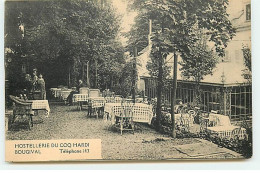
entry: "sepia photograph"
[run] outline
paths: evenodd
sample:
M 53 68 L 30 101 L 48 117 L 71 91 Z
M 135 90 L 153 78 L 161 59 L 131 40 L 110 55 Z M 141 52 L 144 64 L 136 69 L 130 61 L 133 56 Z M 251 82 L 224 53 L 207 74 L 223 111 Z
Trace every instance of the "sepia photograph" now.
M 86 161 L 90 160 L 113 161 L 207 160 L 224 160 L 249 159 L 253 156 L 252 133 L 252 96 L 251 39 L 251 0 L 6 0 L 4 10 L 4 57 L 5 79 L 5 156 L 6 162 L 57 161 Z

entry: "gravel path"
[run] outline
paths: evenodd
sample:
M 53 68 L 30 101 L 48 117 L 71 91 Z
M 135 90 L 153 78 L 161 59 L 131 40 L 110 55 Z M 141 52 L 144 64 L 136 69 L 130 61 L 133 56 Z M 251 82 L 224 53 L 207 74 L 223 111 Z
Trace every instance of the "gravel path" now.
M 103 119 L 90 118 L 86 116 L 86 110 L 81 111 L 77 111 L 75 106 L 67 106 L 50 104 L 51 111 L 50 116 L 46 119 L 41 111 L 39 115 L 34 117 L 34 127 L 29 131 L 21 127 L 16 131 L 8 131 L 6 137 L 7 140 L 37 140 L 60 139 L 101 139 L 102 143 L 102 155 L 103 159 L 112 160 L 159 160 L 166 159 L 187 158 L 191 158 L 187 154 L 183 153 L 174 147 L 187 144 L 194 144 L 201 143 L 201 140 L 197 139 L 178 139 L 174 140 L 157 132 L 145 124 L 138 124 L 134 135 L 130 132 L 123 132 L 122 137 L 119 132 L 114 130 L 108 122 L 104 122 Z M 214 158 L 232 158 L 232 155 L 228 154 L 221 154 L 213 157 Z

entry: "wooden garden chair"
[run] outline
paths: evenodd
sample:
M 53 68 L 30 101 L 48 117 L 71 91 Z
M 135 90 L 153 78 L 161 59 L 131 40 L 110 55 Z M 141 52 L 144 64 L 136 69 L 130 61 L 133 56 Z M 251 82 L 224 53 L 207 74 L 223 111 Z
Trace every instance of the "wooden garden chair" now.
M 116 123 L 118 127 L 120 130 L 121 136 L 123 132 L 124 131 L 132 131 L 134 135 L 134 130 L 133 113 L 133 105 L 128 103 L 124 104 L 122 104 L 121 110 L 119 115 L 116 115 Z
M 209 118 L 202 118 L 200 121 L 200 132 L 206 132 L 208 127 L 209 122 Z

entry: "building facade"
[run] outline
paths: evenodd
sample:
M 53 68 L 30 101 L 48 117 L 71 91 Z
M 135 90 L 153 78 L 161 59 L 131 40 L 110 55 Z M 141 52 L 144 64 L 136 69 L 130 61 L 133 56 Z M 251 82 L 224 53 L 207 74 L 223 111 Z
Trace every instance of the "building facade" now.
M 252 117 L 252 93 L 251 82 L 245 77 L 244 73 L 248 71 L 244 63 L 243 47 L 247 47 L 251 50 L 251 5 L 250 0 L 230 0 L 228 11 L 231 22 L 236 30 L 236 35 L 229 43 L 225 51 L 225 57 L 220 58 L 219 62 L 213 71 L 213 75 L 206 75 L 200 84 L 201 93 L 202 109 L 209 112 L 213 110 L 217 111 L 222 114 L 229 116 L 232 121 L 236 122 L 246 120 L 251 121 Z M 144 69 L 149 57 L 149 45 L 140 58 L 143 65 L 140 67 L 139 74 L 140 81 L 139 82 L 139 89 L 144 90 L 145 94 L 150 98 L 156 98 L 156 79 L 150 77 L 148 71 Z M 181 75 L 180 66 L 178 64 L 177 85 L 177 91 L 176 95 L 178 100 L 180 100 L 184 103 L 192 103 L 194 100 L 195 92 L 195 82 L 187 79 Z M 170 87 L 171 79 L 169 79 L 163 91 L 163 103 L 170 106 L 171 100 L 171 91 Z M 173 63 L 170 55 L 168 60 L 170 65 Z

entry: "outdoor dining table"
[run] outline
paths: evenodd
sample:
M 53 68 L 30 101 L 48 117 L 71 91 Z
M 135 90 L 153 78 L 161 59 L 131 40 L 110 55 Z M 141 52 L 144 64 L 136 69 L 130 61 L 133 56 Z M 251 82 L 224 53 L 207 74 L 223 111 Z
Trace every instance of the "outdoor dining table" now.
M 185 119 L 188 121 L 189 126 L 193 126 L 194 124 L 194 117 L 189 115 L 190 114 L 174 114 L 175 122 L 176 125 L 180 125 L 184 122 L 182 122 L 184 118 Z M 169 116 L 167 117 L 171 118 L 171 114 L 169 113 L 167 113 L 166 116 Z
M 70 89 L 66 89 L 68 90 L 63 90 L 59 91 L 61 101 L 65 101 L 65 103 L 72 90 Z
M 80 108 L 82 107 L 82 103 L 85 102 L 89 102 L 93 103 L 93 106 L 96 107 L 105 107 L 103 106 L 107 103 L 120 103 L 122 102 L 122 98 L 120 97 L 89 97 L 88 94 L 74 94 L 73 97 L 73 103 L 78 103 L 78 104 Z
M 88 98 L 89 98 L 88 94 L 73 94 L 73 98 L 72 102 L 75 103 L 79 104 L 78 105 L 78 109 L 81 110 L 84 102 L 88 102 Z
M 56 98 L 58 98 L 60 93 L 58 93 L 62 90 L 59 88 L 51 88 L 50 91 L 51 91 L 53 96 Z
M 239 126 L 235 126 L 231 125 L 232 126 L 220 126 L 208 127 L 207 130 L 212 133 L 216 133 L 219 137 L 224 138 L 230 138 L 228 139 L 232 138 L 232 131 L 237 128 L 240 128 Z M 240 139 L 244 139 L 247 133 L 246 134 L 246 130 L 245 128 L 241 128 L 240 132 L 238 135 L 239 140 Z
M 207 127 L 207 130 L 211 133 L 216 133 L 219 137 L 224 138 L 232 138 L 232 131 L 235 129 L 240 128 L 239 126 L 235 126 L 231 124 L 229 117 L 224 115 L 218 114 L 209 114 L 209 122 L 216 121 L 215 126 L 211 127 Z M 238 135 L 239 139 L 243 139 L 246 135 L 246 129 L 242 127 Z
M 142 103 L 136 103 L 132 105 L 128 104 L 127 105 L 123 105 L 120 103 L 106 103 L 104 109 L 106 116 L 104 116 L 104 120 L 107 121 L 107 120 L 111 120 L 112 124 L 115 124 L 115 117 L 121 114 L 121 109 L 126 107 L 127 106 L 131 106 L 133 110 L 133 121 L 136 122 L 146 123 L 151 124 L 151 123 L 153 116 L 152 105 L 150 105 Z
M 105 98 L 103 97 L 89 97 L 88 100 L 89 104 L 91 107 L 92 108 L 100 108 L 104 107 L 105 103 Z
M 106 104 L 107 103 L 121 103 L 122 102 L 122 98 L 120 97 L 105 97 Z
M 84 102 L 88 101 L 88 97 L 89 99 L 88 94 L 73 94 L 73 102 Z
M 48 116 L 50 112 L 50 108 L 49 105 L 48 100 L 28 100 L 28 102 L 32 102 L 32 110 L 34 111 L 43 110 L 47 111 L 45 112 L 46 114 L 46 116 Z

